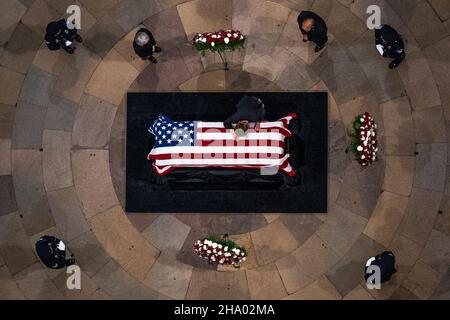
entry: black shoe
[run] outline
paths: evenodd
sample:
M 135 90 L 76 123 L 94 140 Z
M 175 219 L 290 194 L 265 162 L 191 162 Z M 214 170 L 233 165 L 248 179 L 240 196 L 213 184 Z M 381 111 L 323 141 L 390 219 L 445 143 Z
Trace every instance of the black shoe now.
M 160 47 L 156 46 L 155 45 L 154 52 L 158 53 L 162 52 L 162 49 Z
M 80 35 L 76 35 L 74 39 L 76 41 L 80 43 L 82 43 L 83 40 L 81 36 Z
M 157 62 L 156 58 L 152 56 L 151 55 L 148 59 L 154 64 L 158 63 Z
M 74 52 L 74 48 L 68 48 L 67 50 L 68 54 L 73 54 Z
M 74 264 L 75 264 L 75 259 L 71 258 L 73 259 L 66 260 L 66 266 L 70 266 Z
M 393 61 L 389 64 L 389 68 L 392 70 L 396 69 L 400 64 L 399 62 Z
M 315 53 L 317 53 L 321 51 L 324 47 L 326 45 L 321 45 L 323 46 L 316 46 L 315 49 Z

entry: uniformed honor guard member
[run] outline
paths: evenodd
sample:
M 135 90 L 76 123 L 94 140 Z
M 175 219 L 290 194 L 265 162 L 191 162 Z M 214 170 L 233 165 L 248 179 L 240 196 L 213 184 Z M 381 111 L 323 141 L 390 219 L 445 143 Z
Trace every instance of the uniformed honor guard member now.
M 404 43 L 402 38 L 396 30 L 392 27 L 386 24 L 375 30 L 375 34 L 376 44 L 377 49 L 383 57 L 388 58 L 394 59 L 389 65 L 389 69 L 394 69 L 398 67 L 402 61 L 406 58 L 405 48 Z
M 391 279 L 392 275 L 396 273 L 395 264 L 395 256 L 391 251 L 386 251 L 376 256 L 371 258 L 367 262 L 365 266 L 365 277 L 366 283 L 372 274 L 367 271 L 370 266 L 378 266 L 380 270 L 380 284 L 388 281 Z
M 297 19 L 301 33 L 303 34 L 303 42 L 311 41 L 316 44 L 315 51 L 317 53 L 323 49 L 328 40 L 327 32 L 328 32 L 327 26 L 324 20 L 319 16 L 313 12 L 309 11 L 302 11 Z
M 76 41 L 80 43 L 82 42 L 81 36 L 77 34 L 77 28 L 69 29 L 67 23 L 65 19 L 60 20 L 51 22 L 47 25 L 45 38 L 45 42 L 48 48 L 52 51 L 62 49 L 69 53 L 69 54 L 73 54 L 76 48 L 72 46 L 73 42 Z
M 38 240 L 35 245 L 36 251 L 40 259 L 48 268 L 55 269 L 59 269 L 67 267 L 75 263 L 75 259 L 72 258 L 66 261 L 66 255 L 65 244 L 60 240 L 52 236 L 45 235 Z

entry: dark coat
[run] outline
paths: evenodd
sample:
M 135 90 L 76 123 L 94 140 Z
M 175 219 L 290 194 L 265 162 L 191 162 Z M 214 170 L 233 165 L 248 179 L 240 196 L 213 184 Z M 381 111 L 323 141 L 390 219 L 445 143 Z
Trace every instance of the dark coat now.
M 327 26 L 324 20 L 319 16 L 313 12 L 309 11 L 302 11 L 298 17 L 297 22 L 298 20 L 300 30 L 302 34 L 307 35 L 309 40 L 313 42 L 319 46 L 323 46 L 328 40 L 327 34 L 328 32 Z M 308 32 L 302 29 L 303 22 L 308 19 L 314 19 L 314 25 L 312 29 Z
M 56 50 L 63 49 L 67 50 L 68 46 L 65 45 L 65 40 L 73 42 L 77 34 L 77 29 L 69 29 L 65 19 L 60 19 L 62 20 L 55 21 L 48 24 L 46 30 L 45 40 L 47 47 L 51 50 Z
M 136 45 L 136 41 L 133 42 L 133 47 L 136 54 L 143 59 L 148 58 L 153 55 L 153 46 L 156 45 L 156 41 L 151 32 L 144 28 L 142 28 L 136 33 L 135 40 L 137 35 L 141 32 L 145 32 L 149 37 L 150 38 L 149 43 L 143 46 Z
M 250 122 L 260 122 L 264 119 L 265 111 L 259 103 L 258 105 L 258 98 L 256 97 L 244 96 L 240 101 L 237 106 L 236 105 L 237 110 L 234 114 L 224 121 L 225 128 L 230 129 L 234 126 L 231 125 L 237 123 L 242 120 L 246 120 Z
M 388 57 L 394 59 L 404 59 L 406 55 L 404 42 L 402 38 L 395 29 L 388 25 L 383 25 L 381 29 L 375 29 L 375 41 L 376 45 L 382 45 L 384 50 L 383 57 Z
M 382 283 L 390 280 L 392 275 L 396 273 L 395 264 L 395 256 L 392 252 L 388 251 L 386 251 L 376 256 L 374 261 L 372 261 L 370 265 L 375 265 L 379 267 L 380 268 L 381 276 L 381 281 Z M 367 282 L 368 277 L 372 275 L 367 273 L 368 266 L 365 266 L 365 278 Z
M 55 269 L 60 269 L 66 267 L 67 265 L 65 257 L 66 255 L 65 251 L 61 251 L 57 248 L 57 244 L 61 241 L 55 237 L 49 236 L 44 236 L 38 240 L 35 245 L 36 251 L 38 255 L 41 260 L 48 268 Z

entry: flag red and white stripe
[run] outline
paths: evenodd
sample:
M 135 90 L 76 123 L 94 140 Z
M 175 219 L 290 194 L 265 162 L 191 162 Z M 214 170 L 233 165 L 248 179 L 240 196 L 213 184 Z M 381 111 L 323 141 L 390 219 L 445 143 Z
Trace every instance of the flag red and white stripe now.
M 260 123 L 260 130 L 249 129 L 247 135 L 236 140 L 232 130 L 224 128 L 223 122 L 195 122 L 195 138 L 192 146 L 180 145 L 153 148 L 148 156 L 148 160 L 154 160 L 153 168 L 160 177 L 170 172 L 176 168 L 197 167 L 218 167 L 238 169 L 252 169 L 277 168 L 291 176 L 295 176 L 295 172 L 289 163 L 289 154 L 285 154 L 285 140 L 293 134 L 287 129 L 291 120 L 298 116 L 295 114 L 291 114 L 277 121 Z

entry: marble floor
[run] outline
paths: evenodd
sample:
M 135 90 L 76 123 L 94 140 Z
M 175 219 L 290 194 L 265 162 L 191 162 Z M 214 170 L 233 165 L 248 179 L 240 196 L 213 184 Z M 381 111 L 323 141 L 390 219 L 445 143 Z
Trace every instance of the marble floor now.
M 450 118 L 450 1 L 440 0 L 123 0 L 1 0 L 0 5 L 0 225 L 0 299 L 450 299 L 450 189 L 448 149 Z M 262 215 L 134 214 L 124 212 L 126 92 L 215 91 L 329 91 L 329 209 L 327 214 L 284 215 L 276 212 Z M 379 162 L 364 171 L 345 151 L 350 141 L 346 132 L 357 113 L 369 111 L 378 122 L 382 149 Z M 238 269 L 206 265 L 192 253 L 192 242 L 208 234 L 225 232 L 249 250 L 249 260 Z M 34 252 L 34 242 L 44 233 L 64 238 L 82 271 L 82 290 L 67 290 L 65 272 L 45 269 Z M 393 72 L 374 48 L 373 32 L 366 28 L 366 7 L 377 3 L 382 9 L 382 22 L 391 24 L 401 32 L 407 44 L 407 60 Z M 75 3 L 81 7 L 83 41 L 73 56 L 47 50 L 42 41 L 47 22 L 64 16 L 67 6 Z M 219 58 L 212 55 L 201 57 L 191 49 L 190 40 L 196 32 L 237 28 L 249 37 L 245 50 L 229 54 L 230 71 L 221 70 Z M 367 258 L 384 250 L 392 250 L 397 256 L 397 274 L 380 290 L 367 290 L 362 279 L 362 266 Z M 296 20 L 299 12 L 307 9 L 317 12 L 328 22 L 330 42 L 323 52 L 315 55 L 313 46 L 302 42 Z M 163 49 L 156 65 L 137 59 L 132 50 L 133 35 L 142 24 L 150 29 Z

